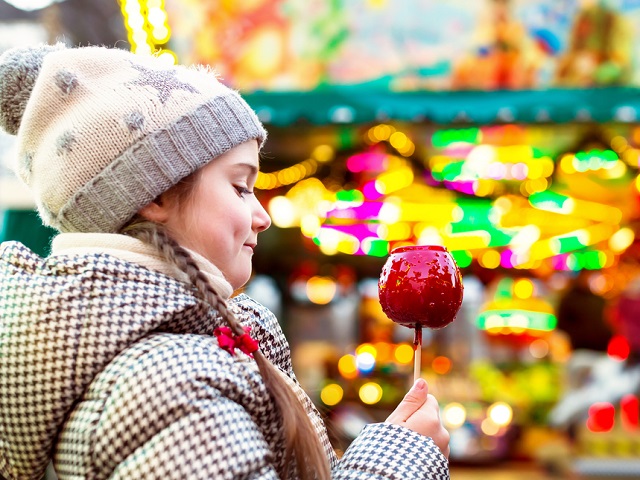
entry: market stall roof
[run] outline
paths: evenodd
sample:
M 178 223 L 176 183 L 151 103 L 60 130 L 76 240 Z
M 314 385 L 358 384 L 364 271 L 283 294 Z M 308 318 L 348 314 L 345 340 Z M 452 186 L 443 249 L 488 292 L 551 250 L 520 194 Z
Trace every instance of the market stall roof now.
M 258 113 L 263 122 L 278 126 L 284 126 L 306 122 L 316 125 L 348 123 L 363 123 L 388 120 L 431 122 L 439 124 L 461 123 L 484 124 L 513 122 L 530 123 L 601 122 L 634 122 L 640 120 L 640 89 L 628 87 L 609 87 L 590 89 L 562 89 L 511 91 L 412 91 L 400 92 L 373 89 L 360 86 L 334 87 L 306 92 L 252 92 L 244 95 L 248 102 Z

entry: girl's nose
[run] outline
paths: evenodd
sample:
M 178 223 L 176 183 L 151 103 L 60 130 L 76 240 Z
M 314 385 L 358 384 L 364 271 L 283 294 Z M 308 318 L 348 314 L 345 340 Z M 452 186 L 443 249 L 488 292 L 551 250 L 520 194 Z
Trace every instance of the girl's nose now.
M 253 224 L 254 230 L 258 232 L 262 232 L 269 228 L 271 224 L 271 219 L 268 213 L 261 203 L 256 199 L 256 205 L 254 210 L 253 219 Z

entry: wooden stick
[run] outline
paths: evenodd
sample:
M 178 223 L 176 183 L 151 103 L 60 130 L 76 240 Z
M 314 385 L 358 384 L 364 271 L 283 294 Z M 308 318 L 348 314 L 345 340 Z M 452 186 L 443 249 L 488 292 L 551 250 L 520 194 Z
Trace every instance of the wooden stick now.
M 422 327 L 420 324 L 416 324 L 415 328 L 413 345 L 414 347 L 414 383 L 421 375 L 421 361 L 422 339 Z

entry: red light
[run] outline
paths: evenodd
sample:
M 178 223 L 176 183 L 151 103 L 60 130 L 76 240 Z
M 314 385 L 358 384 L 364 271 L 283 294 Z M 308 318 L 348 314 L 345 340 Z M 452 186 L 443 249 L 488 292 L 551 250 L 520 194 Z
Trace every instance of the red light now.
M 636 430 L 640 424 L 640 402 L 637 396 L 631 394 L 627 394 L 620 400 L 622 422 L 624 427 L 629 430 Z
M 628 342 L 622 335 L 616 335 L 611 338 L 608 345 L 607 350 L 608 355 L 614 359 L 622 361 L 626 360 L 628 358 L 630 351 L 630 347 Z
M 596 402 L 588 409 L 589 417 L 587 420 L 587 427 L 590 431 L 598 433 L 601 432 L 607 432 L 613 429 L 615 417 L 615 408 L 611 403 L 605 402 Z
M 432 364 L 432 368 L 436 374 L 437 373 L 443 375 L 449 372 L 451 369 L 452 364 L 450 359 L 446 357 L 442 356 L 438 356 L 433 360 Z

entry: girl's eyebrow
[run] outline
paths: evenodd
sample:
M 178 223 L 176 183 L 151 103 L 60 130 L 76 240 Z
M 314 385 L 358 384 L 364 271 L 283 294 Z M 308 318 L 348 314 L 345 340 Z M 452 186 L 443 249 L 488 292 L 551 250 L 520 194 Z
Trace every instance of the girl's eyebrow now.
M 234 168 L 239 169 L 248 169 L 250 174 L 253 175 L 257 175 L 258 171 L 258 167 L 254 164 L 246 162 L 238 162 L 233 165 Z

